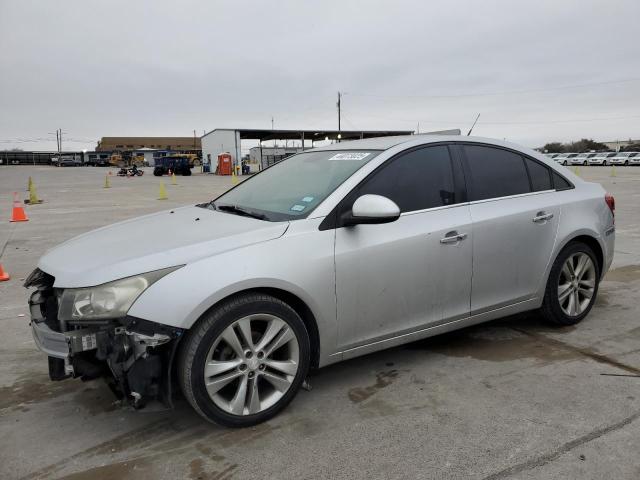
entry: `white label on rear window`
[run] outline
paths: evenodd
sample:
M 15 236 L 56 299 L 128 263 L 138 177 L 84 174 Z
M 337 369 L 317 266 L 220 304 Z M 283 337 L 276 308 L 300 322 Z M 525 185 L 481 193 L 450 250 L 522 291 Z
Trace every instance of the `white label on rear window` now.
M 295 204 L 290 209 L 290 210 L 295 211 L 303 211 L 306 207 L 305 205 Z
M 347 153 L 339 153 L 328 159 L 329 161 L 338 160 L 356 160 L 358 161 L 363 159 L 370 155 L 370 152 L 351 152 Z
M 314 198 L 315 197 L 307 196 L 303 198 L 302 197 L 302 201 L 308 203 L 312 202 Z

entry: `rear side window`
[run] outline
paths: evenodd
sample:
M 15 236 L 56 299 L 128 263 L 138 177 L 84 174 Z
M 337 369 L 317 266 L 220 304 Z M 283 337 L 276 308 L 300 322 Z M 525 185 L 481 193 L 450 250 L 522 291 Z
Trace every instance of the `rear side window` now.
M 552 184 L 550 171 L 548 167 L 533 160 L 525 157 L 525 161 L 530 178 L 533 191 L 543 191 L 553 189 Z
M 565 178 L 558 174 L 559 173 L 554 172 L 553 175 L 554 188 L 557 190 L 563 190 L 572 188 L 572 186 Z
M 513 195 L 531 192 L 527 171 L 522 157 L 512 152 L 492 147 L 473 145 L 464 145 L 464 150 L 472 181 L 471 200 L 478 200 L 502 197 Z
M 408 152 L 393 160 L 364 182 L 358 189 L 358 195 L 375 194 L 384 196 L 394 201 L 400 208 L 401 212 L 407 212 L 448 205 L 456 203 L 454 183 L 451 162 L 447 146 L 432 146 Z

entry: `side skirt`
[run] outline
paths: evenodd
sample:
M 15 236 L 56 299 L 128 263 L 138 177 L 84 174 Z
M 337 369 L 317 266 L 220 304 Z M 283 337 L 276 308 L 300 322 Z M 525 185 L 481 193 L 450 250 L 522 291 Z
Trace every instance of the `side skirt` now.
M 322 366 L 353 358 L 381 350 L 397 346 L 463 328 L 499 318 L 534 309 L 539 307 L 539 298 L 535 298 L 520 302 L 493 310 L 442 324 L 425 328 L 412 332 L 403 334 L 390 338 L 373 342 L 338 352 L 330 356 Z

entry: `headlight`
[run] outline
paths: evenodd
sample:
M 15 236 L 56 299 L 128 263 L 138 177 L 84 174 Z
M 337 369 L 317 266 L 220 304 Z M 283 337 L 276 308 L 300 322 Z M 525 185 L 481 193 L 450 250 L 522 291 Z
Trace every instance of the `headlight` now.
M 64 321 L 79 320 L 90 320 L 107 319 L 124 317 L 133 303 L 145 290 L 159 279 L 181 267 L 172 267 L 118 280 L 94 287 L 62 290 L 59 300 L 59 308 L 58 315 L 59 319 Z

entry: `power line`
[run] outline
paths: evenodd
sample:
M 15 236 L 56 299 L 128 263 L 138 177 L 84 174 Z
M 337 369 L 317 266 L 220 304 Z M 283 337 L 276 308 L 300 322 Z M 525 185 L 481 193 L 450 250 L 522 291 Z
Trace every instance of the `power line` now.
M 619 120 L 636 119 L 640 118 L 640 115 L 633 115 L 629 116 L 601 117 L 574 119 L 552 120 L 509 121 L 480 121 L 477 123 L 484 125 L 523 125 L 546 124 L 578 123 L 583 122 Z M 467 120 L 419 120 L 420 123 L 437 124 L 463 124 L 468 122 L 468 118 Z M 393 118 L 386 116 L 376 115 L 360 114 L 358 116 L 375 118 L 379 118 L 415 124 L 416 120 L 414 119 L 405 119 Z
M 545 92 L 546 91 L 552 91 L 573 89 L 586 88 L 594 86 L 610 85 L 640 81 L 640 78 L 630 78 L 608 81 L 569 85 L 522 90 L 516 90 L 497 92 L 468 93 L 433 95 L 383 95 L 363 93 L 354 93 L 350 92 L 349 95 L 353 96 L 379 98 L 393 98 L 420 99 L 457 98 L 478 97 L 495 96 L 514 95 Z

